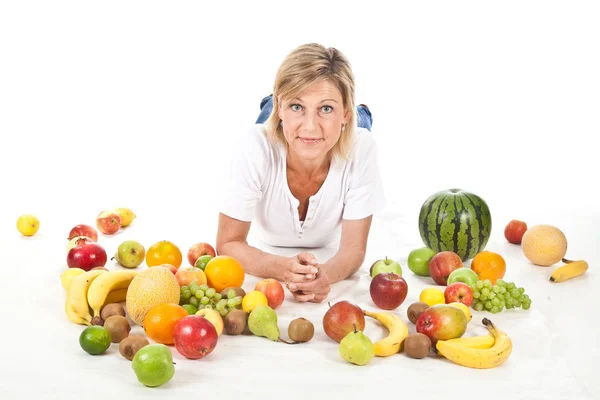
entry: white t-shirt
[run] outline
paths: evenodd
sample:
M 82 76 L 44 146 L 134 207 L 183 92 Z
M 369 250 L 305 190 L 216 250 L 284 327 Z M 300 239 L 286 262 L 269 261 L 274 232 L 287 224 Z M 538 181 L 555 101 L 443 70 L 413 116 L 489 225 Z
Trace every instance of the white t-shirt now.
M 365 218 L 381 210 L 385 204 L 384 194 L 378 164 L 376 144 L 371 132 L 363 128 L 357 128 L 351 154 L 348 160 L 334 159 L 330 165 L 330 170 L 323 184 L 316 194 L 310 197 L 305 221 L 300 221 L 298 209 L 299 201 L 292 194 L 287 183 L 286 162 L 287 151 L 283 144 L 272 145 L 268 140 L 263 124 L 256 124 L 251 130 L 240 137 L 232 154 L 225 194 L 219 211 L 232 218 L 244 221 L 252 221 L 251 229 L 255 227 L 259 238 L 268 245 L 286 247 L 324 247 L 339 242 L 342 219 L 353 220 Z

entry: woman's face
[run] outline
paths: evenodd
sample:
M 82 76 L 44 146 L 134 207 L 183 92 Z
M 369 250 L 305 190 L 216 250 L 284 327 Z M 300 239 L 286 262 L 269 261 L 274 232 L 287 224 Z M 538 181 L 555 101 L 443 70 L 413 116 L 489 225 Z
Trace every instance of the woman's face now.
M 328 81 L 324 80 L 313 84 L 296 98 L 280 103 L 279 116 L 283 123 L 283 132 L 291 151 L 301 159 L 317 161 L 324 158 L 337 142 L 341 134 L 342 125 L 348 122 L 349 114 L 344 108 L 342 95 L 338 88 Z

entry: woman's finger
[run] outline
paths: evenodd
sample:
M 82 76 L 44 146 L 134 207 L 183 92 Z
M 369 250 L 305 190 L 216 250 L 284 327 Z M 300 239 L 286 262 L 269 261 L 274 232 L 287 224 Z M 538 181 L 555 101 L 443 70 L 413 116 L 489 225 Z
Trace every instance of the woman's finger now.
M 300 264 L 313 265 L 317 265 L 318 263 L 315 257 L 311 253 L 305 252 L 301 252 L 303 253 L 300 253 L 296 256 Z
M 296 301 L 303 302 L 307 302 L 312 300 L 315 298 L 315 294 L 313 293 L 303 294 L 305 293 L 299 292 L 292 292 L 293 295 Z

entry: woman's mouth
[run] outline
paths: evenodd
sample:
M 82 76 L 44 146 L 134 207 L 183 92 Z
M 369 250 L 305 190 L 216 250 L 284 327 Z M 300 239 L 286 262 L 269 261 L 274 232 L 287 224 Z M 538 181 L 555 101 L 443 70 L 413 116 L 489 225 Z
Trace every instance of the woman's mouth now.
M 323 139 L 317 138 L 307 138 L 299 137 L 299 138 L 303 143 L 308 144 L 314 144 L 322 140 Z

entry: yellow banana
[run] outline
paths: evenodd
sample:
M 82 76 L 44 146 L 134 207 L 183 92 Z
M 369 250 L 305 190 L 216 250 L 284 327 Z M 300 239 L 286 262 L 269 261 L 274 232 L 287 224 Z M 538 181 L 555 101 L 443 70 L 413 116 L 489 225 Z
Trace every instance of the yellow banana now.
M 115 211 L 119 214 L 121 221 L 121 225 L 122 227 L 126 227 L 131 224 L 136 217 L 136 215 L 131 209 L 127 208 L 116 208 Z
M 490 332 L 494 338 L 494 342 L 493 346 L 483 349 L 473 348 L 452 342 L 452 340 L 438 340 L 435 347 L 442 356 L 462 366 L 479 369 L 486 369 L 496 367 L 504 363 L 508 358 L 512 351 L 512 341 L 506 333 L 496 328 L 490 320 L 484 318 L 482 322 Z
M 128 288 L 123 288 L 125 289 L 117 289 L 110 292 L 109 293 L 106 298 L 104 303 L 103 306 L 107 304 L 113 303 L 117 303 L 125 301 Z
M 87 298 L 88 290 L 95 279 L 103 274 L 108 273 L 104 270 L 99 269 L 95 270 L 91 270 L 79 275 L 74 278 L 67 292 L 67 303 L 66 307 L 76 315 L 90 323 L 92 319 Z M 70 315 L 68 311 L 66 315 Z
M 87 293 L 87 301 L 93 312 L 93 316 L 100 316 L 100 312 L 103 305 L 106 303 L 107 297 L 110 293 L 119 289 L 127 289 L 133 279 L 136 275 L 138 271 L 122 270 L 110 271 L 100 276 L 92 282 Z
M 582 275 L 587 271 L 589 267 L 587 262 L 582 260 L 577 261 L 573 261 L 569 260 L 563 258 L 562 261 L 566 264 L 553 271 L 552 275 L 549 279 L 550 282 L 561 282 L 575 278 Z
M 485 335 L 468 337 L 464 337 L 447 340 L 445 341 L 455 345 L 459 345 L 475 349 L 487 349 L 492 347 L 495 343 L 495 338 L 490 334 Z
M 376 356 L 383 357 L 389 356 L 399 352 L 402 344 L 408 335 L 408 327 L 400 317 L 390 312 L 372 312 L 363 310 L 364 315 L 368 316 L 377 320 L 387 328 L 389 332 L 388 336 L 374 343 L 374 353 Z
M 90 322 L 84 319 L 78 315 L 74 313 L 69 304 L 68 301 L 65 301 L 65 311 L 69 319 L 74 323 L 84 325 L 90 325 Z

